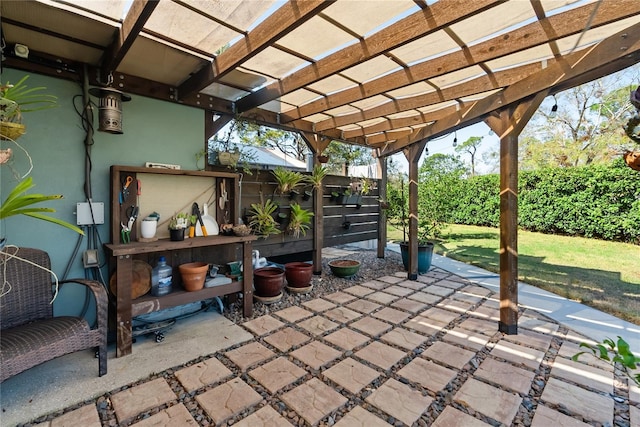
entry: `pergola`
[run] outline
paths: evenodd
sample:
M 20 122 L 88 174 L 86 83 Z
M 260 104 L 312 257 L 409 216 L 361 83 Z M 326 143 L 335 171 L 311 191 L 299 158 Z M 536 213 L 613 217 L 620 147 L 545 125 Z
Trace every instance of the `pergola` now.
M 72 1 L 5 1 L 1 3 L 2 39 L 7 66 L 75 80 L 84 68 L 92 85 L 106 85 L 126 92 L 201 108 L 207 112 L 206 135 L 212 135 L 235 117 L 300 133 L 314 153 L 320 154 L 333 139 L 371 148 L 379 160 L 402 150 L 409 162 L 410 238 L 409 279 L 417 276 L 417 206 L 418 160 L 428 141 L 483 120 L 500 138 L 500 252 L 501 308 L 500 331 L 517 333 L 517 137 L 545 97 L 625 68 L 640 61 L 640 2 L 636 0 L 426 0 L 322 0 L 286 1 L 198 0 Z M 27 58 L 20 45 L 29 47 Z M 381 160 L 384 180 L 387 173 Z

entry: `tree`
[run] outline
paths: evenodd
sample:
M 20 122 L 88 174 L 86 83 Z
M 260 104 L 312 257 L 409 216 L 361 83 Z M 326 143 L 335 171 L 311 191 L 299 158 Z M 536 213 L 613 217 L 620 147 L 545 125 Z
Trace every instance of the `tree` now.
M 477 150 L 483 139 L 483 137 L 473 136 L 461 144 L 455 147 L 455 153 L 465 152 L 470 154 L 471 158 L 471 176 L 475 176 L 475 158 Z
M 335 174 L 343 174 L 343 165 L 347 171 L 350 165 L 356 166 L 369 165 L 373 163 L 374 159 L 371 149 L 364 147 L 346 144 L 336 141 L 332 141 L 323 153 L 329 156 L 327 167 L 330 173 Z
M 568 167 L 608 162 L 622 153 L 628 145 L 628 140 L 625 136 L 622 128 L 629 113 L 633 108 L 629 101 L 629 94 L 636 86 L 620 84 L 620 81 L 637 81 L 638 68 L 628 70 L 567 90 L 556 95 L 554 101 L 558 107 L 554 110 L 544 104 L 536 113 L 525 129 L 520 139 L 520 151 L 521 167 L 532 169 L 551 166 Z

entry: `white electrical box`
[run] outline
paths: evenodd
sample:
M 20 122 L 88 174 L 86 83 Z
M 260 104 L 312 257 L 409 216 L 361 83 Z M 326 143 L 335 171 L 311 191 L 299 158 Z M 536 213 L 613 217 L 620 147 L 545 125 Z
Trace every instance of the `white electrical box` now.
M 104 202 L 92 202 L 91 205 L 87 202 L 81 202 L 77 204 L 76 212 L 77 220 L 77 225 L 95 225 L 104 224 Z

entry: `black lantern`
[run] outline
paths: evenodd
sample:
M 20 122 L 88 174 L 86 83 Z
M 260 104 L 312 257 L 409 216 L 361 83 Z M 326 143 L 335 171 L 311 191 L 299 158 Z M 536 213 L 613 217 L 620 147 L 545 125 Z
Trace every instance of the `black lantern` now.
M 98 130 L 104 132 L 116 134 L 122 134 L 122 102 L 127 102 L 131 100 L 131 96 L 111 87 L 89 88 L 90 94 L 98 98 L 99 102 L 99 125 Z

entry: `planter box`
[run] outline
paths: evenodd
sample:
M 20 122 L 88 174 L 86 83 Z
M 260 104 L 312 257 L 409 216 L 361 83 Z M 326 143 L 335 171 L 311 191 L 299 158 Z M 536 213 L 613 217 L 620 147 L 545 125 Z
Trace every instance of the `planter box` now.
M 340 195 L 337 202 L 338 204 L 349 205 L 361 205 L 362 203 L 362 196 L 360 195 L 348 195 L 350 196 Z

